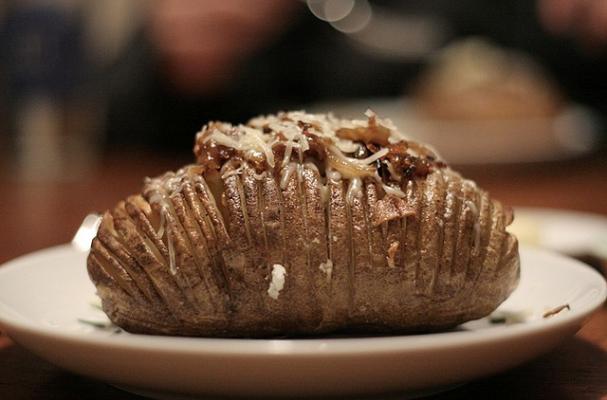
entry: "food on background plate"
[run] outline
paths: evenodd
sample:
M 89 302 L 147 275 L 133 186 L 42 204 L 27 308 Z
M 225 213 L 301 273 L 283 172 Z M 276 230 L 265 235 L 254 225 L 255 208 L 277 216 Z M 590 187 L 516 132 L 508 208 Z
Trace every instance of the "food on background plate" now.
M 559 91 L 539 65 L 522 53 L 501 48 L 481 39 L 474 38 L 454 43 L 441 52 L 422 75 L 414 91 L 417 113 L 428 118 L 447 120 L 507 120 L 550 119 L 558 115 L 564 108 L 564 102 Z
M 105 213 L 88 257 L 88 272 L 96 286 L 104 311 L 114 323 L 130 332 L 213 337 L 258 337 L 314 335 L 336 332 L 395 333 L 443 330 L 489 314 L 515 289 L 520 275 L 517 239 L 505 230 L 513 218 L 511 210 L 450 168 L 430 147 L 403 137 L 389 120 L 382 120 L 369 110 L 365 120 L 343 120 L 330 115 L 287 112 L 255 118 L 243 126 L 213 121 L 202 128 L 195 141 L 196 162 L 177 171 L 146 179 L 141 194 L 133 195 Z

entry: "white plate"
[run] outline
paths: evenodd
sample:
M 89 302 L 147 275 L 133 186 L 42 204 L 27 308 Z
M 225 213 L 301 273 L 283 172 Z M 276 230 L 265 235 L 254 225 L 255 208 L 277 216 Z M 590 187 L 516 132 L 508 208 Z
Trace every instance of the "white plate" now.
M 521 242 L 531 245 L 543 247 L 561 253 L 574 256 L 591 255 L 607 259 L 607 217 L 602 215 L 576 211 L 544 208 L 518 207 L 515 210 L 515 218 L 513 224 L 509 227 L 509 231 L 514 232 Z
M 371 98 L 346 101 L 321 103 L 310 106 L 310 112 L 332 112 L 340 117 L 362 119 L 367 108 L 371 108 L 381 117 L 390 118 L 404 135 L 432 145 L 448 163 L 460 165 L 493 164 L 506 164 L 528 162 L 551 161 L 568 159 L 590 153 L 595 149 L 598 141 L 600 127 L 596 118 L 591 111 L 579 105 L 571 104 L 554 118 L 483 120 L 482 121 L 429 119 L 416 112 L 413 100 L 406 98 Z
M 95 291 L 85 271 L 85 254 L 67 246 L 59 246 L 19 258 L 0 268 L 0 323 L 14 340 L 38 355 L 71 371 L 161 397 L 169 393 L 216 396 L 236 395 L 255 396 L 364 395 L 434 389 L 463 382 L 515 366 L 549 350 L 579 329 L 585 318 L 605 300 L 606 284 L 599 274 L 579 262 L 541 250 L 522 248 L 522 276 L 520 286 L 499 309 L 526 314 L 526 321 L 510 325 L 495 325 L 484 319 L 464 324 L 460 329 L 443 333 L 419 335 L 355 338 L 295 339 L 254 340 L 164 337 L 128 334 L 98 329 L 78 322 L 79 318 L 94 318 L 89 302 Z M 545 310 L 568 303 L 571 308 L 549 318 L 541 318 Z

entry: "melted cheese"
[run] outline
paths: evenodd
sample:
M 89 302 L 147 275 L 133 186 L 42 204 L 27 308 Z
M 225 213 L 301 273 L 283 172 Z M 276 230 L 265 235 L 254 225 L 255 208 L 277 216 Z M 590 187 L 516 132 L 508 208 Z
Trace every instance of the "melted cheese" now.
M 389 153 L 389 149 L 383 148 L 378 151 L 372 155 L 364 159 L 358 159 L 345 156 L 336 146 L 329 146 L 329 150 L 332 152 L 342 160 L 348 163 L 356 165 L 361 165 L 366 166 L 371 164 L 377 160 L 383 157 Z
M 276 300 L 278 299 L 280 292 L 284 287 L 285 281 L 285 277 L 287 274 L 285 269 L 282 265 L 278 264 L 274 264 L 273 269 L 271 273 L 271 281 L 267 292 L 270 297 Z
M 283 191 L 284 190 L 286 189 L 291 176 L 296 170 L 297 169 L 297 165 L 295 163 L 291 163 L 284 167 L 281 172 L 280 187 Z
M 328 259 L 327 260 L 327 261 L 320 264 L 319 266 L 319 270 L 325 274 L 327 278 L 327 282 L 330 282 L 332 277 L 333 265 L 332 260 Z
M 346 196 L 346 200 L 348 204 L 352 204 L 354 200 L 354 198 L 360 198 L 362 195 L 362 180 L 359 178 L 354 178 L 352 179 L 351 179 L 349 184 Z
M 395 196 L 396 197 L 402 198 L 406 197 L 406 195 L 403 191 L 398 188 L 393 187 L 386 184 L 382 183 L 382 187 L 386 194 Z

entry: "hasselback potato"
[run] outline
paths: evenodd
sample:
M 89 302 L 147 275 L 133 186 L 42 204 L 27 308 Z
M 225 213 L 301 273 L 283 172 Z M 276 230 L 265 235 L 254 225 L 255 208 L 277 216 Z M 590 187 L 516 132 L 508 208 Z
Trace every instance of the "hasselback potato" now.
M 196 163 L 145 181 L 141 194 L 131 196 L 105 213 L 88 258 L 88 271 L 111 321 L 128 331 L 155 334 L 234 337 L 266 337 L 280 335 L 305 335 L 335 332 L 409 332 L 445 329 L 489 314 L 514 290 L 519 278 L 519 259 L 516 239 L 505 230 L 513 218 L 511 211 L 446 165 L 431 148 L 403 137 L 391 123 L 368 111 L 366 120 L 341 120 L 332 116 L 292 112 L 256 118 L 243 125 L 209 122 L 195 138 Z

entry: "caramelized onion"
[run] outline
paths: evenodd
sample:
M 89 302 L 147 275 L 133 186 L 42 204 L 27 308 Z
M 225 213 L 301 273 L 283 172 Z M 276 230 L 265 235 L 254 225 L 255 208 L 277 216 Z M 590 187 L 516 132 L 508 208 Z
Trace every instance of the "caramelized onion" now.
M 361 142 L 366 144 L 371 143 L 375 143 L 386 147 L 389 143 L 388 139 L 390 136 L 390 130 L 382 125 L 374 124 L 367 127 L 343 128 L 336 130 L 336 136 L 342 139 Z
M 346 178 L 350 179 L 370 176 L 374 176 L 375 170 L 374 165 L 366 165 L 362 163 L 357 163 L 351 162 L 340 153 L 332 151 L 329 147 L 326 153 L 329 167 L 337 171 Z

